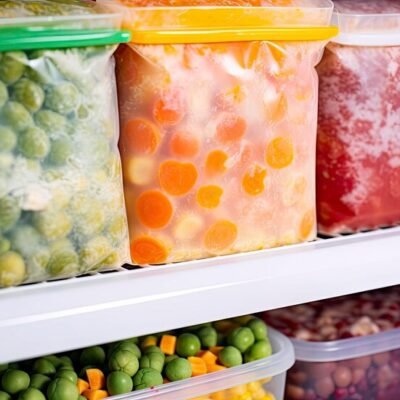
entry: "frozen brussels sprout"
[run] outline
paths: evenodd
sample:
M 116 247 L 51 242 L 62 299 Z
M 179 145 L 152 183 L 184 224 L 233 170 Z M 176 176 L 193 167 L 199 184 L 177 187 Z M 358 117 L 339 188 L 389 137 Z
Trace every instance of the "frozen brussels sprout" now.
M 112 218 L 108 227 L 108 232 L 110 236 L 111 239 L 116 243 L 120 243 L 126 235 L 127 233 L 127 224 L 125 215 L 119 214 L 121 215 L 117 215 Z
M 93 270 L 101 268 L 107 258 L 113 250 L 111 245 L 107 238 L 103 236 L 98 236 L 88 241 L 82 248 L 80 254 L 80 259 L 82 264 L 86 270 Z
M 144 368 L 139 370 L 133 378 L 133 382 L 134 390 L 140 390 L 160 385 L 164 382 L 161 373 L 151 368 Z
M 4 106 L 8 99 L 8 91 L 6 85 L 0 81 L 0 108 L 2 108 Z
M 40 247 L 36 249 L 35 249 L 26 260 L 27 267 L 30 274 L 34 274 L 36 275 L 37 273 L 41 274 L 45 271 L 50 259 L 50 254 L 49 250 L 45 247 Z
M 61 210 L 48 210 L 44 211 L 35 213 L 33 217 L 34 225 L 43 236 L 49 240 L 54 240 L 61 239 L 67 236 L 70 232 L 72 228 L 72 222 L 70 217 L 65 211 Z
M 84 212 L 80 214 L 78 218 L 76 218 L 75 224 L 76 232 L 81 235 L 86 236 L 92 236 L 101 232 L 104 228 L 105 222 L 105 218 L 104 207 L 98 202 L 93 199 L 91 207 Z
M 17 199 L 9 195 L 4 197 L 0 198 L 0 232 L 6 232 L 12 228 L 16 224 L 19 219 L 21 214 L 21 210 L 19 204 L 18 199 Z
M 7 287 L 17 285 L 23 282 L 26 273 L 26 269 L 25 264 L 23 258 L 19 254 L 15 252 L 10 251 L 0 255 L 0 287 Z
M 17 51 L 13 52 L 8 52 L 3 54 L 0 63 L 0 79 L 6 84 L 12 84 L 19 80 L 22 76 L 24 72 L 27 61 L 27 57 L 25 53 L 21 51 Z
M 32 81 L 26 78 L 21 78 L 13 87 L 13 97 L 19 102 L 28 110 L 31 112 L 35 112 L 39 110 L 42 106 L 44 101 L 45 95 L 44 91 L 39 85 Z
M 108 366 L 110 371 L 121 371 L 126 373 L 131 377 L 136 374 L 139 368 L 139 362 L 136 356 L 131 352 L 127 350 L 118 350 L 114 351 L 110 357 Z
M 10 250 L 11 246 L 11 244 L 9 240 L 8 239 L 1 236 L 0 237 L 0 255 L 5 253 L 6 252 Z
M 71 156 L 73 151 L 71 142 L 69 138 L 65 137 L 60 138 L 56 139 L 51 142 L 51 147 L 50 152 L 48 156 L 48 160 L 52 165 L 59 166 L 65 165 Z
M 31 115 L 27 109 L 21 104 L 17 102 L 10 101 L 3 107 L 2 111 L 2 115 L 6 124 L 10 126 L 13 129 L 17 131 L 22 131 L 26 129 L 33 124 L 33 120 Z
M 39 233 L 35 228 L 30 225 L 26 224 L 18 224 L 11 232 L 9 236 L 11 240 L 13 249 L 24 256 L 24 257 L 28 257 L 33 254 L 35 250 L 41 246 L 41 237 Z
M 75 274 L 79 271 L 79 258 L 76 252 L 71 248 L 64 248 L 53 252 L 47 267 L 49 273 L 53 276 L 69 276 Z
M 39 111 L 35 115 L 35 123 L 49 134 L 54 132 L 58 132 L 66 130 L 66 126 L 67 122 L 64 116 L 53 111 L 44 109 Z
M 49 91 L 46 96 L 46 106 L 52 110 L 61 114 L 68 114 L 75 110 L 79 106 L 80 100 L 80 95 L 78 89 L 71 82 L 65 82 L 53 87 Z
M 49 152 L 50 148 L 50 142 L 48 137 L 46 133 L 41 129 L 34 126 L 29 128 L 20 134 L 19 139 L 19 149 L 23 155 L 27 158 L 32 159 L 42 159 L 46 157 Z
M 0 152 L 5 152 L 12 151 L 15 147 L 17 143 L 17 136 L 12 129 L 9 128 L 4 126 L 0 126 Z

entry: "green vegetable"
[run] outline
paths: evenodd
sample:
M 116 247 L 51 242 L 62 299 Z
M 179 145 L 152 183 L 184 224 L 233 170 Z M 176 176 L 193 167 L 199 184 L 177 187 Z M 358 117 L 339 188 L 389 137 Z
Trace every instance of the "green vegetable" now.
M 31 127 L 26 130 L 20 134 L 18 142 L 19 149 L 24 156 L 29 159 L 41 159 L 45 158 L 48 154 L 50 150 L 50 142 L 48 137 L 46 133 L 41 129 L 37 127 Z
M 11 395 L 14 395 L 28 388 L 30 383 L 30 379 L 29 375 L 25 372 L 20 370 L 7 370 L 3 375 L 1 381 L 2 387 L 4 391 Z
M 11 231 L 10 236 L 12 244 L 13 249 L 21 254 L 26 257 L 28 257 L 35 252 L 35 251 L 41 244 L 41 238 L 39 232 L 35 228 L 30 225 L 24 224 L 19 224 Z
M 46 268 L 49 262 L 50 258 L 50 254 L 48 249 L 44 247 L 39 247 L 30 254 L 27 258 L 26 262 L 28 269 L 28 275 L 29 273 L 33 273 L 36 271 L 43 272 Z
M 106 237 L 100 236 L 92 239 L 87 242 L 82 248 L 80 254 L 80 259 L 82 264 L 86 270 L 94 270 L 100 268 L 102 264 L 110 254 L 112 251 L 112 247 L 110 243 Z
M 104 207 L 94 200 L 93 200 L 91 208 L 90 208 L 78 218 L 76 219 L 75 224 L 76 229 L 78 234 L 86 236 L 92 236 L 101 232 L 104 228 L 106 218 L 105 217 Z
M 43 358 L 49 361 L 57 368 L 59 367 L 61 363 L 59 357 L 58 357 L 54 355 L 50 355 L 43 357 Z
M 110 357 L 114 351 L 119 350 L 125 350 L 129 351 L 135 355 L 138 359 L 141 357 L 141 352 L 138 346 L 135 344 L 131 342 L 125 341 L 121 341 L 123 342 L 118 342 L 113 344 L 110 348 L 108 353 Z
M 0 81 L 0 108 L 2 108 L 6 103 L 9 97 L 8 95 L 8 91 L 6 85 Z
M 107 390 L 111 396 L 128 393 L 132 391 L 133 387 L 133 383 L 131 377 L 127 374 L 121 371 L 113 371 L 108 375 L 107 380 Z
M 18 395 L 18 400 L 46 400 L 46 398 L 43 393 L 39 390 L 34 388 L 28 388 L 28 389 L 20 393 L 19 397 Z
M 246 352 L 246 350 L 254 344 L 255 339 L 253 333 L 251 329 L 247 327 L 240 327 L 233 330 L 228 336 L 227 341 L 228 345 L 234 346 L 242 353 Z
M 31 115 L 27 109 L 21 104 L 17 102 L 10 101 L 3 107 L 2 111 L 2 115 L 6 124 L 10 126 L 13 129 L 19 132 L 24 130 L 33 125 L 33 120 Z
M 32 376 L 31 374 L 30 386 L 31 388 L 35 388 L 41 391 L 45 391 L 47 388 L 47 387 L 51 380 L 51 378 L 45 375 L 41 374 L 33 374 Z
M 165 365 L 170 362 L 180 357 L 178 357 L 178 356 L 174 354 L 175 355 L 170 355 L 165 358 Z
M 26 273 L 26 269 L 24 261 L 22 257 L 17 253 L 10 251 L 0 255 L 0 287 L 7 287 L 17 285 L 23 282 Z
M 56 374 L 56 378 L 63 378 L 69 380 L 73 383 L 76 384 L 78 379 L 78 377 L 76 373 L 72 370 L 58 370 Z
M 61 356 L 60 358 L 59 356 L 60 363 L 60 367 L 65 366 L 69 366 L 67 365 L 72 366 L 73 364 L 73 363 L 70 357 L 68 356 Z
M 133 384 L 134 390 L 140 390 L 157 386 L 161 385 L 163 382 L 162 374 L 157 371 L 150 368 L 146 368 L 139 370 L 133 378 Z
M 50 259 L 47 265 L 47 269 L 51 276 L 69 276 L 74 274 L 79 271 L 79 258 L 76 252 L 72 249 L 62 249 L 55 251 L 51 254 Z
M 64 115 L 68 114 L 78 108 L 80 101 L 80 95 L 78 90 L 73 84 L 68 82 L 65 82 L 51 88 L 47 94 L 45 103 L 47 107 L 54 111 Z
M 27 62 L 27 58 L 25 53 L 21 51 L 11 52 L 3 53 L 0 63 L 0 79 L 6 84 L 11 84 L 19 80 L 22 76 L 24 72 Z
M 265 340 L 260 340 L 258 341 L 249 348 L 245 354 L 245 363 L 254 361 L 268 357 L 272 354 L 272 348 L 269 340 Z
M 66 126 L 67 122 L 64 116 L 50 110 L 45 109 L 38 111 L 35 115 L 35 122 L 38 126 L 49 134 L 56 132 L 62 132 L 66 130 Z
M 47 390 L 47 396 L 48 400 L 77 400 L 79 396 L 79 392 L 78 391 L 77 386 L 70 381 L 66 379 L 62 378 L 57 378 L 50 383 Z
M 108 232 L 113 242 L 117 243 L 121 243 L 122 240 L 126 237 L 127 231 L 127 227 L 126 216 L 124 215 L 118 215 L 113 218 L 112 219 L 108 227 Z
M 13 87 L 13 93 L 14 99 L 22 104 L 28 110 L 33 113 L 37 111 L 41 108 L 44 101 L 45 95 L 43 89 L 39 85 L 32 81 L 26 78 L 21 78 Z
M 42 374 L 44 375 L 51 376 L 55 374 L 56 373 L 56 369 L 52 362 L 45 358 L 40 358 L 35 361 L 32 369 L 34 373 Z
M 72 228 L 72 222 L 70 217 L 65 211 L 61 210 L 49 210 L 35 213 L 33 219 L 34 225 L 41 234 L 50 240 L 55 240 L 65 238 L 70 232 Z
M 7 393 L 3 391 L 0 391 L 0 400 L 12 400 L 11 396 Z
M 146 354 L 146 355 L 155 353 L 161 355 L 165 358 L 165 356 L 160 347 L 154 345 L 146 347 L 143 351 L 143 353 Z
M 105 352 L 102 347 L 98 346 L 92 346 L 94 347 L 87 348 L 82 351 L 80 358 L 80 364 L 83 366 L 89 365 L 93 365 L 102 366 L 105 362 L 106 357 Z
M 121 371 L 126 373 L 131 376 L 135 375 L 139 368 L 139 362 L 137 358 L 134 354 L 129 351 L 125 350 L 116 350 L 111 356 L 109 360 L 108 366 L 110 371 Z
M 16 147 L 17 141 L 17 137 L 13 130 L 9 128 L 4 126 L 0 126 L 0 152 L 4 152 L 11 151 Z
M 6 252 L 10 250 L 11 246 L 11 242 L 7 239 L 3 237 L 0 236 L 0 255 L 5 253 Z
M 72 154 L 72 147 L 70 139 L 66 137 L 62 137 L 51 142 L 51 147 L 50 152 L 48 156 L 48 161 L 52 164 L 56 166 L 60 166 L 65 165 Z
M 256 341 L 265 339 L 266 338 L 268 333 L 266 324 L 262 320 L 258 318 L 254 318 L 247 322 L 247 327 L 251 329 L 255 338 Z
M 13 197 L 9 196 L 4 197 L 0 198 L 0 232 L 6 232 L 12 228 L 20 218 L 21 212 L 17 199 Z
M 217 345 L 217 332 L 214 327 L 208 326 L 206 326 L 201 328 L 197 331 L 197 335 L 200 339 L 202 348 L 207 348 L 212 347 Z
M 243 363 L 242 355 L 240 351 L 235 347 L 231 346 L 227 346 L 219 352 L 219 356 L 218 356 L 220 363 L 226 367 L 232 367 L 240 365 Z
M 172 382 L 190 378 L 192 374 L 192 368 L 190 363 L 187 359 L 181 358 L 177 358 L 167 363 L 165 369 L 165 373 L 168 379 Z
M 196 335 L 189 333 L 184 333 L 179 336 L 177 340 L 176 351 L 178 355 L 182 357 L 186 357 L 195 356 L 201 349 L 201 343 L 199 339 Z
M 156 370 L 160 372 L 161 373 L 163 369 L 164 366 L 165 356 L 157 353 L 152 353 L 144 355 L 143 355 L 140 359 L 139 365 L 140 369 L 147 368 L 151 368 Z

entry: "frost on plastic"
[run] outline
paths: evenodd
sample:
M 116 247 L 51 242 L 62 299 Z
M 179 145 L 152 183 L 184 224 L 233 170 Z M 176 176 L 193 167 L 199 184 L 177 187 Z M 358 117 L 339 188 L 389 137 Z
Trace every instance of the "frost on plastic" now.
M 122 46 L 116 55 L 122 137 L 120 142 L 124 171 L 126 201 L 130 226 L 131 248 L 134 261 L 141 265 L 187 260 L 218 255 L 257 250 L 315 239 L 316 234 L 315 213 L 315 143 L 317 116 L 317 76 L 313 66 L 318 62 L 323 44 L 319 42 L 300 43 L 244 42 L 240 43 L 174 45 L 142 45 Z
M 10 286 L 22 283 L 72 276 L 119 266 L 128 260 L 127 229 L 122 190 L 121 167 L 117 148 L 118 132 L 115 86 L 113 75 L 114 64 L 111 57 L 116 47 L 90 47 L 78 49 L 0 53 L 0 286 Z

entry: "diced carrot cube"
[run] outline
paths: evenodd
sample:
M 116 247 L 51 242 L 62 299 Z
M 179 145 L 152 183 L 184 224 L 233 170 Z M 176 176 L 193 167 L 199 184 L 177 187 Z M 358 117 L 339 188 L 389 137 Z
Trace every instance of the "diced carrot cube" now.
M 209 351 L 215 355 L 218 356 L 219 352 L 225 347 L 221 346 L 214 346 L 209 348 Z
M 83 396 L 87 398 L 87 400 L 100 400 L 109 397 L 109 395 L 107 391 L 103 390 L 98 390 L 88 389 L 83 392 Z
M 209 373 L 221 371 L 226 369 L 226 367 L 220 365 L 214 364 L 207 364 L 207 372 Z
M 94 368 L 92 369 L 87 369 L 86 372 L 87 377 L 89 382 L 89 386 L 91 390 L 99 390 L 104 388 L 106 383 L 104 374 L 100 369 Z
M 89 389 L 89 383 L 84 380 L 79 378 L 77 382 L 77 385 L 78 389 L 80 395 L 81 394 L 85 391 Z
M 163 335 L 161 339 L 160 346 L 160 348 L 164 354 L 168 355 L 172 355 L 175 354 L 175 350 L 176 346 L 177 338 L 176 336 L 168 335 Z
M 207 367 L 205 362 L 202 358 L 196 357 L 188 357 L 188 360 L 191 365 L 192 369 L 192 376 L 196 376 L 203 375 L 207 373 Z
M 204 351 L 202 355 L 200 355 L 200 358 L 203 359 L 206 364 L 216 364 L 218 357 L 210 351 Z

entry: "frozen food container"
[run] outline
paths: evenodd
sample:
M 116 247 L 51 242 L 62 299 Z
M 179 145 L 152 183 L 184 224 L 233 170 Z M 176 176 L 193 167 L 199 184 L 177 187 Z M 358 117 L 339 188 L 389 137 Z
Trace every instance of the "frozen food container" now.
M 399 289 L 374 293 L 289 308 L 266 313 L 266 321 L 295 338 L 291 339 L 295 349 L 296 364 L 289 372 L 285 398 L 289 400 L 396 400 L 400 398 L 400 323 Z
M 210 2 L 156 1 L 154 7 L 136 7 L 144 2 L 128 1 L 104 2 L 125 15 L 124 27 L 133 30 L 131 44 L 122 46 L 116 54 L 121 128 L 120 148 L 123 162 L 126 201 L 133 261 L 140 265 L 181 261 L 262 249 L 314 239 L 316 234 L 315 211 L 315 142 L 317 115 L 317 77 L 314 67 L 319 60 L 326 40 L 337 32 L 329 26 L 332 4 L 328 1 L 297 1 L 278 6 L 265 2 L 236 1 L 232 2 L 214 1 Z M 179 7 L 166 7 L 170 3 Z
M 9 1 L 0 2 L 0 287 L 4 287 L 49 279 L 61 278 L 104 269 L 118 267 L 129 260 L 129 247 L 122 184 L 122 175 L 118 149 L 118 116 L 116 98 L 113 55 L 118 43 L 129 40 L 129 33 L 119 30 L 121 17 L 102 12 L 94 3 L 71 1 L 58 2 L 43 0 Z
M 320 79 L 317 164 L 317 200 L 319 231 L 329 235 L 349 233 L 397 224 L 400 220 L 400 137 L 399 133 L 400 115 L 400 3 L 395 1 L 351 0 L 337 0 L 335 4 L 336 10 L 335 14 L 341 33 L 327 47 L 322 61 L 317 69 Z

